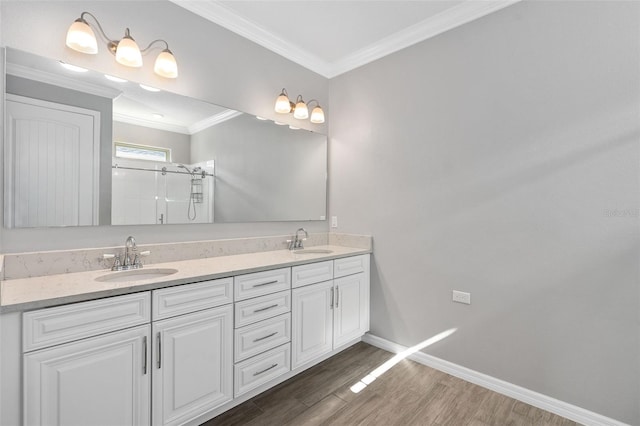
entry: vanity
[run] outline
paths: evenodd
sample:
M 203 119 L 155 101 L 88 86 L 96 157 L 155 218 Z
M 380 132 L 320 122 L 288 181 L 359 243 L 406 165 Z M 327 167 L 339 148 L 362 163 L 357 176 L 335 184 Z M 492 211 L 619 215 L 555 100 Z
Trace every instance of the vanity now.
M 285 249 L 152 264 L 138 270 L 140 275 L 98 270 L 5 280 L 1 282 L 2 380 L 2 424 L 79 424 L 160 425 L 200 424 L 358 342 L 369 329 L 370 238 L 369 246 L 353 247 L 327 244 L 294 251 Z

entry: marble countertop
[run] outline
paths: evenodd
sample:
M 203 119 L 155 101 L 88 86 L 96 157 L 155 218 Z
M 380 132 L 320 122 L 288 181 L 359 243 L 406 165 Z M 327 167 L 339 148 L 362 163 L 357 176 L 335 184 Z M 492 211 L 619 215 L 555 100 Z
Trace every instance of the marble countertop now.
M 118 295 L 231 276 L 340 258 L 361 254 L 372 253 L 369 249 L 355 248 L 332 245 L 308 247 L 313 250 L 331 250 L 331 253 L 312 253 L 300 254 L 287 250 L 282 250 L 214 257 L 202 259 L 177 261 L 144 265 L 147 269 L 166 268 L 178 269 L 176 273 L 159 278 L 119 282 L 97 281 L 96 278 L 112 273 L 108 269 L 5 280 L 0 282 L 0 312 L 22 311 Z

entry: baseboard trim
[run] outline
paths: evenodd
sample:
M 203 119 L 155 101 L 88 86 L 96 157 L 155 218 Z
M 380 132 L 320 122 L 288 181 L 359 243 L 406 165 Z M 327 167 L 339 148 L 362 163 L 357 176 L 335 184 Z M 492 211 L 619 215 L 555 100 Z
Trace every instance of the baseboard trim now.
M 630 426 L 621 422 L 582 408 L 493 377 L 418 351 L 408 356 L 409 359 L 496 392 L 585 425 L 590 426 Z M 409 348 L 371 334 L 366 334 L 362 340 L 367 343 L 396 354 Z

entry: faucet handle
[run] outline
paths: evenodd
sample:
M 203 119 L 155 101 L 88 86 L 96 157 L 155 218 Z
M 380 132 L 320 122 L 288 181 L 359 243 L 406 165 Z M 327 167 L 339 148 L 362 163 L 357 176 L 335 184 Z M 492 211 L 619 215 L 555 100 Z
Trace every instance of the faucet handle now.
M 151 252 L 147 250 L 148 251 L 143 251 L 135 254 L 135 256 L 133 262 L 133 266 L 136 268 L 141 268 L 144 266 L 143 265 L 140 258 L 144 256 L 147 256 L 151 254 Z
M 112 266 L 112 270 L 114 270 L 119 267 L 122 266 L 120 256 L 120 254 L 106 253 L 102 254 L 102 259 L 105 260 L 110 259 L 114 259 L 114 262 Z

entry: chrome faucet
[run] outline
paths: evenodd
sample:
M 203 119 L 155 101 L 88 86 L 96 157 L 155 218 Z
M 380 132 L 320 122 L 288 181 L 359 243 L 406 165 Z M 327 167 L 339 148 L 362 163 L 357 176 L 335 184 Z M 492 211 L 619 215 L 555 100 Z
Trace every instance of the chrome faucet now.
M 149 255 L 151 251 L 144 251 L 139 253 L 137 247 L 135 239 L 131 236 L 126 239 L 123 260 L 120 253 L 112 254 L 103 254 L 102 259 L 114 259 L 114 261 L 111 270 L 116 271 L 120 271 L 134 269 L 138 269 L 144 267 L 139 257 Z
M 308 237 L 308 233 L 304 228 L 300 228 L 296 231 L 295 238 L 292 240 L 288 240 L 289 244 L 289 250 L 301 249 L 305 248 L 303 246 L 303 241 L 307 239 Z M 304 232 L 304 238 L 299 238 L 299 234 L 301 231 Z
M 136 261 L 140 262 L 137 258 L 137 246 L 135 240 L 132 236 L 129 236 L 125 243 L 124 266 L 130 266 L 135 265 Z

